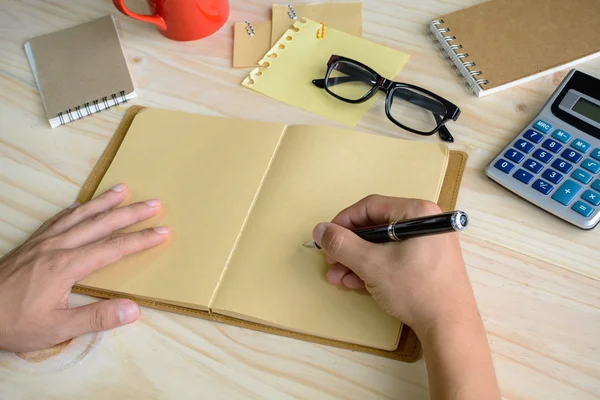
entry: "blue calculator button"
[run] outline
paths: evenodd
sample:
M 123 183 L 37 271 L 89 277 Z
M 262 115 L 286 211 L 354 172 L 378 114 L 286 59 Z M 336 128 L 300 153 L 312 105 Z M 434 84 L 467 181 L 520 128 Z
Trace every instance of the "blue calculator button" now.
M 599 206 L 600 204 L 600 194 L 591 190 L 587 190 L 582 194 L 582 199 L 586 201 L 595 206 Z
M 530 129 L 522 136 L 526 139 L 538 144 L 542 141 L 544 136 L 535 130 Z
M 581 201 L 577 201 L 572 207 L 572 209 L 585 217 L 589 217 L 594 211 L 594 209 L 590 206 Z
M 579 139 L 575 139 L 571 144 L 571 148 L 572 147 L 581 151 L 585 154 L 586 153 L 590 150 L 591 146 L 590 144 Z
M 600 179 L 598 179 L 593 182 L 591 187 L 593 187 L 591 188 L 597 191 L 600 191 Z
M 568 173 L 572 170 L 573 166 L 569 163 L 561 159 L 557 159 L 552 163 L 552 167 L 558 170 L 563 173 Z
M 581 185 L 571 180 L 566 180 L 557 190 L 552 197 L 552 199 L 566 206 L 568 206 L 582 190 L 583 188 Z
M 545 195 L 547 195 L 555 188 L 547 182 L 544 181 L 540 179 L 537 179 L 532 186 L 534 189 L 544 194 Z
M 554 153 L 558 153 L 563 147 L 560 143 L 551 139 L 548 139 L 541 145 L 545 148 Z
M 596 149 L 591 153 L 591 157 L 595 159 L 600 161 L 600 149 Z
M 536 129 L 544 133 L 549 133 L 552 129 L 552 125 L 549 124 L 542 120 L 539 120 L 532 126 Z
M 589 183 L 592 179 L 592 175 L 587 172 L 586 172 L 581 169 L 576 169 L 571 175 L 572 177 L 581 182 L 585 184 Z
M 560 129 L 556 129 L 552 135 L 553 138 L 558 140 L 563 143 L 567 143 L 572 139 L 572 135 Z
M 513 176 L 513 177 L 522 182 L 526 184 L 530 183 L 534 176 L 530 173 L 522 169 L 518 169 L 520 170 L 517 170 Z
M 546 179 L 555 184 L 558 184 L 563 179 L 563 175 L 551 169 L 546 169 L 542 175 L 542 177 Z
M 531 153 L 534 147 L 534 145 L 522 139 L 520 139 L 515 143 L 514 147 L 526 153 L 527 154 Z
M 537 149 L 533 154 L 533 157 L 545 163 L 549 163 L 553 158 L 553 156 L 548 152 L 541 149 Z
M 577 163 L 581 160 L 583 156 L 579 153 L 573 150 L 569 149 L 565 149 L 565 151 L 560 155 L 564 158 L 569 161 L 573 163 Z
M 516 163 L 520 163 L 525 157 L 522 153 L 516 150 L 512 149 L 510 149 L 503 155 L 508 159 Z
M 538 173 L 543 169 L 543 165 L 539 162 L 532 159 L 528 159 L 524 164 L 523 166 L 530 171 L 537 174 Z
M 590 172 L 594 174 L 596 174 L 600 172 L 600 162 L 589 159 L 587 159 L 582 162 L 581 167 Z
M 503 159 L 499 159 L 495 164 L 494 166 L 498 169 L 507 174 L 509 174 L 515 167 L 513 164 Z

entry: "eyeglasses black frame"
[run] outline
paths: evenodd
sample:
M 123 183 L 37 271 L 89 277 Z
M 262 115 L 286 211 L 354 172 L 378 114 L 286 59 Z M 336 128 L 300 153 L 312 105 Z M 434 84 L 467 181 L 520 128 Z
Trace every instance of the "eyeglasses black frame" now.
M 449 120 L 456 121 L 461 113 L 460 109 L 454 104 L 434 93 L 421 87 L 405 83 L 393 81 L 383 77 L 371 68 L 364 64 L 355 60 L 345 57 L 337 55 L 332 55 L 327 64 L 328 67 L 325 79 L 316 79 L 311 82 L 316 86 L 326 90 L 329 94 L 338 99 L 345 102 L 355 104 L 362 103 L 370 99 L 380 90 L 386 91 L 385 111 L 386 115 L 393 123 L 401 128 L 413 133 L 425 136 L 429 136 L 438 132 L 442 140 L 448 142 L 455 142 L 453 137 L 445 125 Z M 441 103 L 445 108 L 446 112 L 444 116 L 441 116 L 430 109 L 436 121 L 437 125 L 432 131 L 420 131 L 409 127 L 396 120 L 391 114 L 390 110 L 393 100 L 394 92 L 401 88 L 411 89 L 418 92 L 420 91 Z M 330 76 L 334 69 L 335 64 L 340 61 L 353 64 L 367 71 L 376 77 L 373 87 L 360 99 L 349 99 L 342 97 L 330 90 L 326 82 L 329 82 Z M 427 109 L 423 104 L 426 104 L 428 99 L 424 96 L 419 96 L 422 104 L 417 104 Z M 348 77 L 348 81 L 357 81 L 352 77 Z M 331 78 L 339 80 L 344 78 Z M 412 92 L 417 97 L 418 93 Z M 399 96 L 403 98 L 407 96 Z M 411 103 L 415 104 L 413 100 Z

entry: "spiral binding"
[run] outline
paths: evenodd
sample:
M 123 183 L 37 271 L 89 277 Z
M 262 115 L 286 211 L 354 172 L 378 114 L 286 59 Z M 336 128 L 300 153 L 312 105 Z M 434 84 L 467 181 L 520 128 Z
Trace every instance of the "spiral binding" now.
M 456 40 L 456 37 L 452 35 L 448 35 L 452 29 L 443 27 L 441 29 L 439 26 L 445 23 L 443 20 L 433 20 L 431 23 L 432 27 L 431 29 L 436 31 L 440 36 L 442 40 L 446 43 L 446 47 L 452 52 L 456 62 L 464 68 L 465 75 L 463 76 L 472 78 L 476 85 L 482 88 L 490 82 L 486 79 L 476 79 L 477 76 L 483 75 L 482 71 L 471 69 L 477 65 L 474 61 L 463 61 L 463 59 L 469 57 L 469 53 L 457 51 L 463 49 L 463 46 L 459 44 L 452 44 L 449 42 Z
M 76 107 L 73 109 L 68 109 L 63 112 L 58 113 L 57 117 L 61 125 L 80 119 L 88 115 L 90 115 L 126 102 L 128 101 L 125 91 L 120 91 L 118 94 L 114 93 L 109 96 L 105 96 L 98 100 L 93 100 L 92 103 L 88 102 Z

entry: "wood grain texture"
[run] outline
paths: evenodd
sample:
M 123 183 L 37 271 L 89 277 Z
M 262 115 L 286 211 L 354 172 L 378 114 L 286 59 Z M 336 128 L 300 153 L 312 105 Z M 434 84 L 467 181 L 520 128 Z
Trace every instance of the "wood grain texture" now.
M 600 351 L 596 333 L 600 331 L 600 283 L 564 268 L 595 273 L 600 255 L 600 231 L 582 232 L 546 214 L 492 183 L 483 173 L 484 165 L 533 117 L 564 76 L 562 72 L 480 100 L 469 94 L 424 32 L 429 18 L 475 4 L 479 0 L 399 0 L 392 2 L 370 0 L 364 1 L 364 38 L 408 52 L 413 57 L 397 79 L 430 88 L 459 105 L 463 112 L 458 122 L 449 126 L 458 141 L 452 147 L 470 154 L 458 206 L 471 214 L 472 226 L 462 239 L 466 262 L 490 341 L 503 395 L 507 399 L 597 399 L 600 392 Z M 69 2 L 65 0 L 3 0 L 0 4 L 0 254 L 4 254 L 24 240 L 44 220 L 73 201 L 125 112 L 122 107 L 50 130 L 22 45 L 32 36 L 65 28 L 114 12 L 138 96 L 134 104 L 206 114 L 257 119 L 291 124 L 306 123 L 334 125 L 329 121 L 262 96 L 239 86 L 247 71 L 231 69 L 232 29 L 234 21 L 269 19 L 270 3 L 263 0 L 231 0 L 231 21 L 214 36 L 192 43 L 171 42 L 160 35 L 150 25 L 130 20 L 115 11 L 110 0 Z M 59 353 L 40 360 L 0 352 L 0 399 L 97 398 L 257 398 L 428 399 L 425 363 L 408 364 L 144 308 L 142 321 L 124 328 L 74 339 Z M 358 126 L 357 130 L 417 140 L 438 140 L 434 138 L 420 138 L 397 129 L 383 115 L 383 102 L 379 100 Z M 585 72 L 600 75 L 599 60 L 578 67 Z M 71 295 L 73 306 L 96 300 L 86 296 Z M 127 0 L 135 11 L 146 10 L 142 0 Z

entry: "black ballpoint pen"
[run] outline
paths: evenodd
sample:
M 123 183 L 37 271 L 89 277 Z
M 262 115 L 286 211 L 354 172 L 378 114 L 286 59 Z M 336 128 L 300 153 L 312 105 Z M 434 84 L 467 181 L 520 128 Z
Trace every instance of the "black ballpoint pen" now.
M 380 225 L 353 230 L 353 232 L 363 239 L 373 243 L 382 243 L 399 241 L 415 237 L 439 234 L 451 232 L 459 232 L 465 229 L 469 222 L 467 214 L 461 211 L 453 211 L 440 214 L 398 221 L 387 224 Z M 314 241 L 310 241 L 303 244 L 304 247 L 321 249 Z

